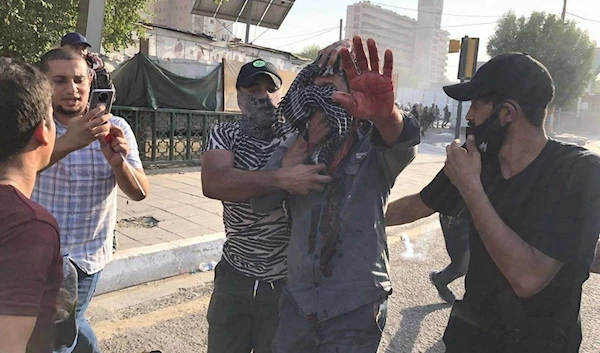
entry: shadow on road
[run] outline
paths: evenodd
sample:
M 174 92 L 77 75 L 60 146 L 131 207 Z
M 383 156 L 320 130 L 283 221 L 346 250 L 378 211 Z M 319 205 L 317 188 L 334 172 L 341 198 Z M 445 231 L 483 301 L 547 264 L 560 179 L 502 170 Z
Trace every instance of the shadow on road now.
M 398 353 L 400 347 L 410 347 L 411 351 L 416 341 L 420 331 L 421 323 L 426 316 L 435 311 L 448 308 L 451 304 L 441 303 L 416 306 L 405 309 L 401 311 L 402 317 L 400 328 L 392 339 L 385 353 Z M 445 347 L 441 339 L 433 346 L 426 351 L 426 353 L 442 353 L 445 351 Z

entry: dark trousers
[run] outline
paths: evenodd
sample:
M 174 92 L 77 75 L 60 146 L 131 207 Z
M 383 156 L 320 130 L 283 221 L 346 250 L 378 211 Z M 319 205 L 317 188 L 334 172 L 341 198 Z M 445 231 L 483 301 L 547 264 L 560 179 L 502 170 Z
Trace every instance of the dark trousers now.
M 248 353 L 252 351 L 256 353 L 270 353 L 272 341 L 279 319 L 278 304 L 284 281 L 280 281 L 272 283 L 258 282 L 258 288 L 255 280 L 242 274 L 236 270 L 225 260 L 221 260 L 215 269 L 214 289 L 208 309 L 207 318 L 209 324 L 208 343 L 208 353 Z
M 464 311 L 460 310 L 463 303 L 457 301 L 453 308 L 443 337 L 443 341 L 446 347 L 446 353 L 578 353 L 581 340 L 581 328 L 579 318 L 576 324 L 570 327 L 570 331 L 564 327 L 568 325 L 554 323 L 546 318 L 520 318 L 512 322 L 492 323 L 478 320 L 477 315 L 469 314 L 465 316 Z M 508 311 L 514 307 L 507 307 Z
M 436 280 L 444 286 L 465 275 L 468 269 L 470 255 L 469 248 L 469 240 L 470 222 L 468 219 L 451 217 L 439 214 L 439 217 L 447 251 L 451 260 L 450 264 L 436 275 Z
M 280 322 L 273 343 L 273 353 L 280 353 L 377 353 L 387 316 L 387 298 L 365 305 L 345 314 L 323 321 L 319 321 L 315 319 L 308 319 L 302 316 L 293 300 L 284 292 L 281 297 Z
M 466 322 L 461 319 L 451 315 L 443 337 L 443 341 L 446 347 L 445 353 L 501 353 L 502 343 L 498 338 L 490 333 Z

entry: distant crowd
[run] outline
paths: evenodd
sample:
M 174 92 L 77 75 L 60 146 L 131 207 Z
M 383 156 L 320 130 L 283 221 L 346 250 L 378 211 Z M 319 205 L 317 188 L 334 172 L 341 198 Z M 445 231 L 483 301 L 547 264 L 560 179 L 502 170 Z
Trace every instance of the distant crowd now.
M 441 111 L 437 104 L 433 103 L 429 106 L 424 105 L 421 103 L 413 103 L 409 102 L 404 106 L 397 104 L 399 108 L 400 108 L 406 112 L 410 112 L 418 121 L 421 129 L 421 135 L 424 135 L 428 129 L 434 126 L 437 128 L 445 128 L 451 126 L 450 119 L 452 115 L 448 103 Z

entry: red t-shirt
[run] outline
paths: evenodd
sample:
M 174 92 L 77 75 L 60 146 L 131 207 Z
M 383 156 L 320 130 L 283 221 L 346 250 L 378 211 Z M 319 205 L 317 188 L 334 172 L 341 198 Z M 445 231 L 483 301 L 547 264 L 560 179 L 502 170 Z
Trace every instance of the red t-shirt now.
M 0 315 L 37 317 L 37 321 L 28 345 L 27 352 L 52 352 L 54 342 L 56 303 L 57 294 L 62 282 L 62 260 L 58 227 L 55 218 L 45 209 L 25 196 L 12 186 L 0 185 Z

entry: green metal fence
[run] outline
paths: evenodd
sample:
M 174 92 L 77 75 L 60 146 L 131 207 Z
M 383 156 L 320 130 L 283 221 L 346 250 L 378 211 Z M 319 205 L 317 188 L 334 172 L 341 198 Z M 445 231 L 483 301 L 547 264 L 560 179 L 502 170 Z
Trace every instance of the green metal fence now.
M 239 114 L 231 113 L 173 109 L 158 109 L 131 107 L 113 106 L 111 114 L 124 118 L 131 126 L 136 136 L 141 159 L 144 165 L 163 164 L 198 164 L 210 130 L 216 125 L 222 122 L 234 121 L 239 119 Z

